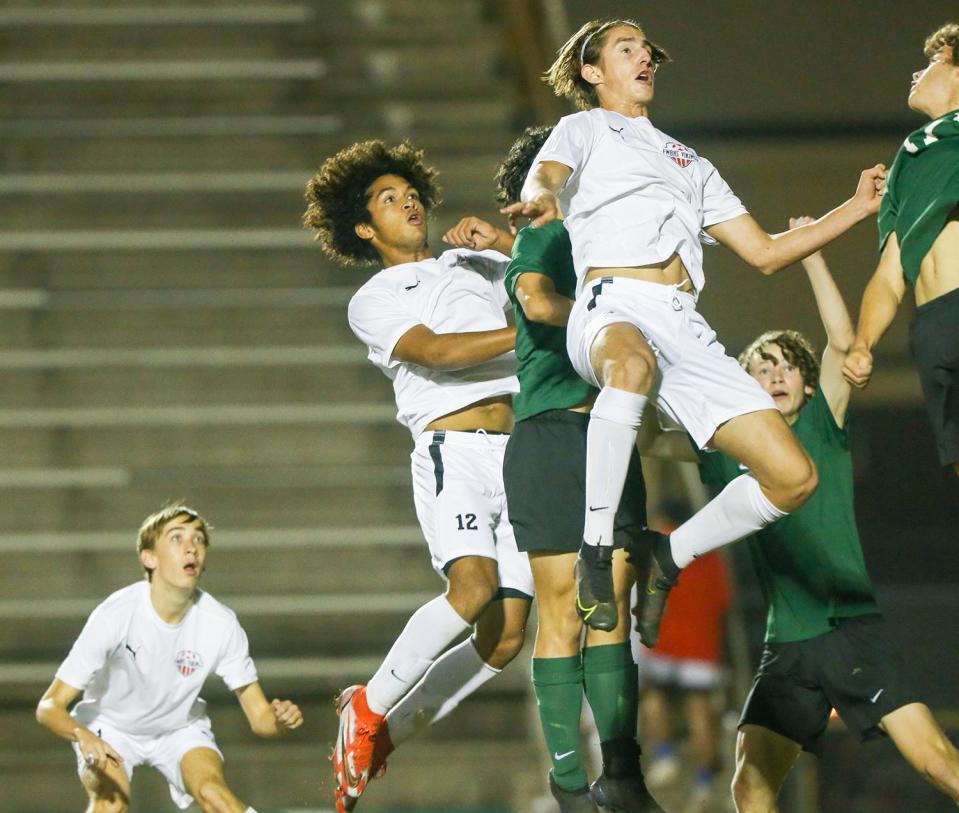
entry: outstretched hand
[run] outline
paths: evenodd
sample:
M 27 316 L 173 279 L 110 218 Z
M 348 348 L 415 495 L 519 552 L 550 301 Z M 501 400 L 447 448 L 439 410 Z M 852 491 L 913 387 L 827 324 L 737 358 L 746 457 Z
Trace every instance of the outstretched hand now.
M 882 196 L 885 192 L 886 176 L 886 168 L 884 164 L 878 164 L 861 172 L 854 198 L 865 206 L 868 214 L 876 214 L 879 210 Z
M 497 229 L 486 221 L 474 216 L 468 216 L 463 218 L 443 235 L 443 241 L 455 247 L 464 247 L 476 250 L 484 250 L 490 248 L 496 244 L 498 237 Z
M 291 701 L 285 700 L 273 699 L 271 703 L 272 710 L 279 729 L 292 730 L 301 726 L 303 722 L 303 716 L 298 706 Z
M 860 389 L 865 388 L 869 382 L 873 371 L 873 357 L 871 352 L 863 347 L 857 347 L 850 350 L 843 365 L 842 372 L 845 379 L 852 385 Z
M 516 202 L 500 209 L 501 213 L 508 216 L 511 233 L 516 234 L 516 217 L 532 218 L 530 225 L 534 228 L 539 228 L 556 219 L 562 219 L 563 215 L 557 198 L 552 192 L 544 192 L 527 202 Z

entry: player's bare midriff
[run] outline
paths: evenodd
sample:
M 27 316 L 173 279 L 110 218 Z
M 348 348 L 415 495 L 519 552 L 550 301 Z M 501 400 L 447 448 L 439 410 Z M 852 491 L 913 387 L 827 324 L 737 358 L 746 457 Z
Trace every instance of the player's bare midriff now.
M 623 277 L 666 285 L 678 285 L 686 283 L 691 290 L 692 284 L 687 272 L 679 256 L 675 254 L 663 263 L 629 267 L 595 267 L 589 269 L 584 279 L 584 283 L 603 277 Z
M 425 429 L 434 430 L 466 431 L 479 429 L 501 432 L 512 432 L 514 421 L 511 396 L 498 396 L 480 401 L 436 419 L 429 423 Z
M 919 276 L 915 286 L 915 296 L 917 307 L 959 288 L 959 211 L 954 211 L 950 219 L 921 263 Z

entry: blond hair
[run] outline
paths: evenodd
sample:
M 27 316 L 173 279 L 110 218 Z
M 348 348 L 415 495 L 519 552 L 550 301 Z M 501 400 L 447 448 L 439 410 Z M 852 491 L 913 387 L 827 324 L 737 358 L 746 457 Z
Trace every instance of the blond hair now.
M 774 344 L 778 346 L 787 362 L 794 365 L 799 369 L 804 385 L 814 390 L 818 389 L 819 384 L 820 364 L 813 346 L 805 336 L 794 330 L 772 330 L 763 333 L 747 346 L 738 356 L 738 362 L 748 373 L 750 363 L 754 357 L 765 358 L 763 347 L 768 344 Z
M 924 45 L 924 53 L 927 58 L 931 59 L 939 53 L 944 47 L 952 48 L 951 61 L 953 65 L 959 65 L 959 23 L 946 23 L 926 38 Z
M 209 545 L 209 531 L 213 528 L 197 511 L 177 501 L 164 505 L 161 509 L 145 518 L 140 527 L 137 539 L 137 550 L 138 554 L 145 550 L 153 550 L 165 526 L 170 522 L 182 516 L 187 517 L 189 522 L 198 521 L 200 525 L 199 529 L 204 535 L 205 545 Z M 152 580 L 152 569 L 144 567 L 147 580 Z

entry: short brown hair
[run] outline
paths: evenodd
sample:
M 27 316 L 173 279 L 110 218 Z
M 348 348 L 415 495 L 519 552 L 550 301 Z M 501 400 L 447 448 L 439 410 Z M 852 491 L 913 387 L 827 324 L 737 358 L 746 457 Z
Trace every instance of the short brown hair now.
M 768 344 L 776 344 L 781 350 L 784 358 L 799 369 L 804 385 L 816 390 L 819 385 L 820 364 L 813 345 L 800 332 L 793 330 L 772 330 L 761 334 L 740 353 L 738 360 L 741 366 L 748 372 L 750 362 L 754 356 L 765 357 L 761 349 Z
M 138 554 L 144 550 L 153 550 L 164 528 L 169 522 L 182 516 L 187 517 L 190 522 L 198 521 L 207 547 L 210 543 L 209 531 L 213 528 L 197 511 L 176 500 L 165 505 L 159 510 L 144 519 L 138 532 L 137 549 Z M 152 579 L 152 569 L 143 567 L 148 581 Z
M 553 126 L 528 127 L 520 137 L 511 145 L 506 156 L 497 169 L 494 179 L 496 190 L 496 202 L 503 206 L 520 200 L 520 193 L 535 157 L 553 130 Z
M 959 65 L 959 23 L 946 23 L 926 38 L 924 45 L 924 53 L 927 58 L 931 59 L 945 47 L 952 48 L 951 60 L 953 65 Z
M 308 181 L 305 195 L 308 205 L 303 220 L 305 226 L 313 230 L 325 253 L 336 261 L 345 265 L 360 266 L 378 262 L 380 258 L 370 241 L 360 238 L 355 232 L 355 225 L 370 222 L 369 203 L 369 187 L 376 179 L 385 175 L 397 175 L 417 189 L 426 212 L 440 203 L 440 189 L 436 182 L 437 171 L 423 162 L 423 150 L 414 147 L 408 140 L 391 148 L 378 139 L 356 143 L 325 160 L 318 173 Z
M 557 96 L 566 98 L 581 110 L 589 110 L 599 105 L 597 89 L 580 75 L 583 64 L 597 64 L 609 32 L 613 28 L 619 26 L 629 26 L 642 33 L 642 26 L 634 20 L 625 19 L 602 20 L 598 19 L 586 23 L 559 48 L 557 58 L 543 76 L 543 81 L 550 85 Z M 659 46 L 647 40 L 652 56 L 652 61 L 654 68 L 671 61 L 667 52 Z

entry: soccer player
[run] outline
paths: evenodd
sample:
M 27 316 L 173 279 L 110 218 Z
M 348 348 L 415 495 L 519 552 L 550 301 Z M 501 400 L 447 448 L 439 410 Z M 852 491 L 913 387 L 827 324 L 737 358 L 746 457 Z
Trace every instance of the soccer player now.
M 632 572 L 619 549 L 611 561 L 619 621 L 607 630 L 588 629 L 582 646 L 583 624 L 573 606 L 576 589 L 574 566 L 581 539 L 585 492 L 585 460 L 588 413 L 597 391 L 573 371 L 566 353 L 566 322 L 573 303 L 576 282 L 568 233 L 559 219 L 539 229 L 525 228 L 517 236 L 504 283 L 515 306 L 517 371 L 521 389 L 514 399 L 516 424 L 505 451 L 504 483 L 518 549 L 529 554 L 538 603 L 538 626 L 532 666 L 533 683 L 551 764 L 549 787 L 563 813 L 595 813 L 597 803 L 630 813 L 662 813 L 643 784 L 636 739 L 637 673 L 630 649 L 628 611 Z M 497 199 L 502 205 L 516 200 L 533 159 L 552 128 L 530 128 L 514 143 L 497 173 Z M 616 548 L 646 524 L 645 485 L 638 455 L 632 455 L 622 502 L 616 517 Z M 604 772 L 589 788 L 582 756 L 579 729 L 584 688 L 600 735 Z M 490 232 L 488 224 L 479 221 L 469 224 L 477 237 Z
M 345 265 L 359 266 L 380 262 L 382 269 L 365 282 L 350 301 L 348 312 L 351 329 L 368 348 L 370 360 L 393 382 L 399 420 L 413 435 L 412 471 L 415 507 L 435 568 L 448 582 L 447 591 L 416 611 L 367 686 L 350 687 L 339 698 L 340 727 L 333 756 L 338 811 L 351 810 L 394 746 L 421 727 L 450 712 L 461 699 L 498 673 L 520 650 L 534 586 L 526 554 L 518 552 L 508 516 L 502 476 L 503 453 L 514 421 L 510 397 L 518 390 L 514 357 L 515 328 L 507 325 L 508 300 L 502 281 L 509 259 L 491 248 L 509 249 L 513 238 L 503 230 L 493 230 L 484 250 L 454 249 L 434 258 L 428 243 L 427 214 L 440 199 L 434 170 L 424 164 L 422 153 L 407 142 L 389 149 L 381 140 L 357 143 L 329 158 L 307 185 L 306 225 L 314 230 L 326 254 Z M 475 625 L 475 634 L 437 659 L 452 642 Z
M 959 475 L 959 24 L 950 22 L 926 38 L 924 51 L 930 65 L 914 74 L 908 100 L 909 107 L 928 116 L 932 121 L 907 137 L 894 160 L 879 213 L 880 261 L 864 292 L 856 335 L 844 368 L 848 381 L 863 388 L 872 376 L 872 350 L 892 322 L 909 284 L 913 285 L 917 311 L 910 329 L 911 350 L 919 372 L 941 465 L 950 466 Z
M 569 318 L 567 347 L 573 366 L 582 377 L 601 390 L 592 409 L 588 433 L 586 505 L 579 592 L 581 606 L 607 605 L 610 612 L 596 611 L 585 623 L 611 615 L 616 609 L 608 574 L 594 565 L 611 557 L 612 527 L 637 430 L 648 397 L 689 432 L 699 448 L 716 447 L 739 459 L 750 469 L 667 538 L 657 535 L 639 628 L 644 644 L 655 645 L 664 602 L 680 571 L 697 556 L 748 535 L 798 508 L 815 491 L 816 470 L 765 392 L 730 358 L 694 305 L 704 285 L 701 242 L 722 243 L 767 275 L 813 252 L 877 210 L 885 170 L 880 164 L 862 173 L 856 195 L 814 223 L 782 235 L 769 235 L 756 223 L 710 162 L 652 125 L 649 118 L 656 68 L 668 60 L 666 52 L 649 41 L 639 24 L 629 20 L 593 21 L 585 25 L 565 43 L 546 77 L 556 93 L 573 101 L 582 111 L 561 119 L 542 149 L 522 191 L 522 201 L 504 209 L 507 214 L 531 216 L 537 228 L 560 216 L 562 195 L 578 279 L 577 300 Z
M 156 768 L 167 780 L 174 803 L 183 810 L 195 801 L 205 813 L 256 813 L 238 799 L 225 783 L 222 754 L 215 740 L 200 692 L 207 677 L 215 672 L 236 695 L 254 733 L 266 738 L 279 737 L 303 724 L 300 709 L 288 700 L 266 700 L 249 653 L 246 635 L 233 612 L 197 586 L 205 566 L 210 527 L 196 511 L 184 505 L 170 504 L 145 519 L 138 535 L 138 557 L 147 577 L 110 595 L 92 613 L 37 708 L 37 720 L 55 734 L 71 742 L 76 753 L 79 777 L 89 797 L 88 813 L 123 813 L 129 809 L 131 777 L 135 767 L 145 764 Z M 82 694 L 83 698 L 70 713 L 67 709 Z
M 764 332 L 741 353 L 740 362 L 774 400 L 780 413 L 817 465 L 821 482 L 817 491 L 798 511 L 761 531 L 747 543 L 769 608 L 764 653 L 740 719 L 733 793 L 739 813 L 775 812 L 777 793 L 801 750 L 818 753 L 832 707 L 863 741 L 888 735 L 910 763 L 931 783 L 959 803 L 959 755 L 910 685 L 902 659 L 888 636 L 865 566 L 855 519 L 852 466 L 847 409 L 851 388 L 841 372 L 853 336 L 852 325 L 841 296 L 820 253 L 803 260 L 827 336 L 827 344 L 819 364 L 808 341 L 794 330 Z M 708 483 L 720 488 L 740 475 L 739 462 L 722 453 L 700 453 L 702 477 Z M 793 226 L 810 221 L 804 218 L 790 221 Z

